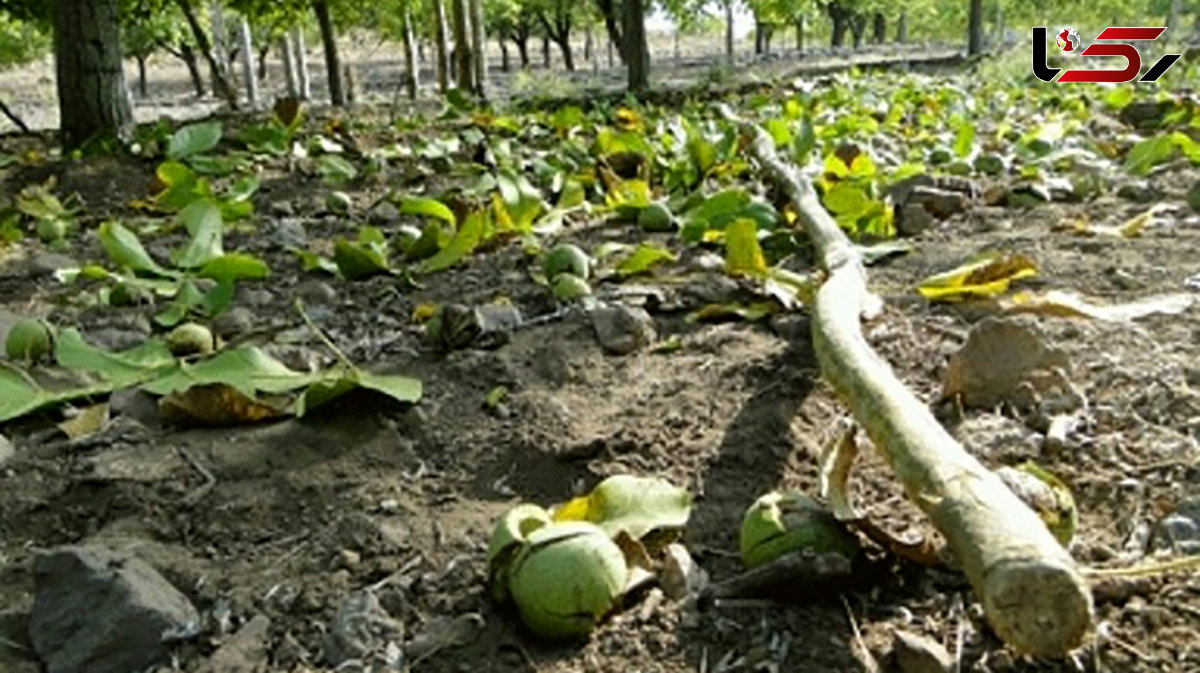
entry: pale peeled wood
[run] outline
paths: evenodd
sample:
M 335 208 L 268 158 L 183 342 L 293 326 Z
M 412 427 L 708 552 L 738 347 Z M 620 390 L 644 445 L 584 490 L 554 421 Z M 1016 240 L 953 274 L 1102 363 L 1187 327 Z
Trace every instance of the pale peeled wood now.
M 790 198 L 828 276 L 817 293 L 812 312 L 812 341 L 825 376 L 851 408 L 854 416 L 892 467 L 910 498 L 924 511 L 947 540 L 980 601 L 993 629 L 1004 641 L 1022 653 L 1057 657 L 1079 646 L 1092 628 L 1093 616 L 1091 592 L 1073 559 L 1052 536 L 1040 518 L 1011 492 L 996 475 L 968 454 L 871 348 L 861 332 L 860 317 L 879 301 L 867 288 L 865 270 L 853 245 L 823 208 L 809 182 L 795 168 L 777 158 L 771 137 L 754 125 L 743 124 L 755 134 L 751 151 L 768 176 Z M 736 121 L 730 109 L 721 105 L 722 115 Z

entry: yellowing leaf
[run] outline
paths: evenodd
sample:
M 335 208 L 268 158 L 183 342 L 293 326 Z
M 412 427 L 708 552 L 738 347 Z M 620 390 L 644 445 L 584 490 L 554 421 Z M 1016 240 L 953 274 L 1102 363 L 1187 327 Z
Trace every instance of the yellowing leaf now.
M 653 266 L 666 262 L 675 260 L 676 256 L 671 251 L 656 245 L 646 244 L 640 244 L 631 255 L 618 264 L 615 270 L 618 275 L 623 276 L 635 275 L 649 271 Z
M 1112 305 L 1098 305 L 1071 293 L 1053 290 L 1043 294 L 1017 293 L 1000 304 L 1006 311 L 1012 313 L 1029 313 L 1065 317 L 1080 317 L 1115 322 L 1124 322 L 1155 314 L 1175 315 L 1187 310 L 1194 302 L 1193 295 L 1180 293 L 1148 298 L 1134 302 Z
M 70 440 L 74 440 L 90 436 L 103 429 L 109 419 L 109 408 L 107 402 L 83 408 L 75 417 L 59 423 L 58 426 Z
M 1034 263 L 1022 255 L 1014 253 L 988 253 L 957 268 L 928 278 L 921 282 L 917 289 L 922 296 L 934 300 L 956 301 L 968 296 L 992 297 L 1005 293 L 1012 281 L 1037 275 L 1037 269 Z
M 623 532 L 638 540 L 655 529 L 678 529 L 685 525 L 690 515 L 692 496 L 688 491 L 659 478 L 616 475 L 603 480 L 589 495 L 575 498 L 557 508 L 554 513 L 554 521 L 589 521 L 604 529 L 611 537 Z
M 412 322 L 418 324 L 422 324 L 429 320 L 436 313 L 438 306 L 436 303 L 425 302 L 416 304 L 413 310 L 412 315 Z
M 587 521 L 589 512 L 589 496 L 578 496 L 558 507 L 554 511 L 553 520 L 557 522 L 566 521 Z
M 1070 223 L 1071 227 L 1078 233 L 1085 235 L 1100 235 L 1125 238 L 1134 238 L 1139 236 L 1152 222 L 1162 206 L 1156 205 L 1137 215 L 1120 225 L 1112 226 L 1090 224 L 1085 216 Z
M 725 269 L 729 274 L 760 275 L 765 273 L 767 268 L 764 256 L 757 237 L 757 225 L 754 220 L 747 218 L 738 218 L 725 229 Z
M 290 401 L 275 402 L 262 400 L 252 397 L 230 385 L 222 383 L 195 386 L 168 394 L 159 401 L 160 412 L 169 421 L 182 424 L 193 424 L 217 426 L 225 426 L 259 422 L 283 417 L 292 413 Z
M 637 111 L 627 107 L 623 107 L 618 109 L 615 115 L 615 123 L 621 130 L 630 131 L 640 128 L 642 124 L 642 120 L 641 116 Z

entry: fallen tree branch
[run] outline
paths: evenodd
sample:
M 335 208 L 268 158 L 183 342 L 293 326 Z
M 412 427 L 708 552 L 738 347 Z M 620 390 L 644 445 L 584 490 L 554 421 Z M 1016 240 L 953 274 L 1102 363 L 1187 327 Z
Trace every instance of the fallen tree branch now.
M 1022 653 L 1041 656 L 1060 656 L 1081 644 L 1093 625 L 1092 598 L 1081 571 L 1035 513 L 1022 503 L 993 472 L 977 461 L 940 425 L 927 406 L 908 390 L 882 358 L 873 351 L 861 332 L 860 318 L 880 302 L 867 288 L 865 270 L 852 244 L 822 206 L 809 181 L 795 168 L 777 158 L 771 137 L 753 124 L 742 122 L 723 104 L 720 113 L 753 135 L 751 153 L 773 183 L 790 198 L 828 276 L 817 293 L 812 312 L 812 339 L 824 375 L 847 403 L 854 416 L 889 463 L 908 494 L 945 537 L 984 608 L 990 624 L 999 637 Z
M 31 130 L 25 122 L 18 116 L 2 101 L 0 101 L 0 112 L 6 117 L 18 128 L 21 133 L 27 134 L 31 133 Z

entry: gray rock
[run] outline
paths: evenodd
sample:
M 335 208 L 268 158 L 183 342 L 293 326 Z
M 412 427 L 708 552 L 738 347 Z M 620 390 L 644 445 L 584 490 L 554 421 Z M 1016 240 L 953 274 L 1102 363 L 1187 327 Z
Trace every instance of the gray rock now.
M 160 419 L 156 398 L 137 388 L 128 388 L 114 392 L 110 397 L 109 402 L 110 411 L 114 417 L 121 416 L 135 420 L 146 426 L 151 427 L 158 426 Z
M 30 258 L 28 265 L 30 275 L 36 277 L 49 276 L 62 269 L 79 267 L 78 262 L 67 255 L 46 251 L 39 251 Z
M 1172 550 L 1184 554 L 1200 554 L 1200 495 L 1183 500 L 1177 507 L 1176 510 L 1159 521 L 1155 525 L 1150 538 L 1150 547 L 1154 550 Z
M 271 622 L 265 615 L 256 615 L 216 650 L 201 668 L 199 673 L 258 673 L 269 669 L 268 662 L 268 636 Z
M 227 340 L 252 331 L 257 320 L 256 315 L 248 308 L 239 306 L 229 310 L 215 318 L 212 324 L 213 331 L 220 337 Z
M 307 246 L 308 240 L 307 233 L 301 220 L 294 218 L 285 218 L 276 221 L 270 235 L 271 242 L 278 246 L 285 248 L 303 248 Z
M 948 397 L 960 395 L 967 406 L 989 408 L 1014 396 L 1020 388 L 1031 386 L 1034 391 L 1043 390 L 1060 381 L 1061 377 L 1054 370 L 1069 370 L 1069 359 L 1063 350 L 1049 345 L 1035 318 L 1028 316 L 1002 318 L 991 317 L 981 321 L 972 329 L 964 346 L 951 356 L 944 379 L 943 394 Z
M 381 202 L 370 211 L 369 218 L 373 223 L 388 224 L 392 224 L 398 222 L 401 218 L 401 214 L 395 205 L 386 200 Z
M 955 660 L 941 644 L 925 636 L 902 630 L 895 630 L 893 649 L 897 665 L 903 673 L 947 673 L 952 670 Z
M 664 550 L 663 563 L 659 581 L 665 595 L 674 600 L 680 600 L 690 595 L 697 594 L 707 585 L 708 577 L 704 570 L 696 564 L 685 546 L 674 542 Z
M 617 355 L 627 354 L 653 343 L 657 337 L 653 319 L 644 309 L 619 305 L 601 305 L 591 310 L 591 319 L 599 341 L 604 350 Z
M 1146 180 L 1132 180 L 1121 184 L 1116 193 L 1118 197 L 1137 203 L 1148 203 L 1159 200 L 1163 197 L 1163 193 L 1158 189 L 1153 186 Z
M 0 467 L 2 467 L 15 456 L 15 449 L 9 439 L 2 434 L 0 434 Z
M 918 186 L 913 188 L 905 204 L 920 204 L 930 213 L 938 218 L 943 219 L 964 211 L 967 205 L 967 198 L 963 193 L 932 187 Z
M 200 616 L 191 602 L 151 567 L 139 559 L 96 546 L 63 547 L 39 556 L 34 563 L 35 598 L 30 617 L 30 640 L 49 673 L 128 673 L 167 660 L 171 641 L 194 635 L 200 625 Z
M 415 662 L 426 659 L 443 650 L 470 645 L 476 641 L 486 626 L 484 618 L 479 613 L 467 613 L 455 617 L 441 616 L 433 619 L 422 627 L 418 633 L 404 646 L 404 653 Z
M 271 214 L 278 217 L 291 217 L 295 215 L 296 210 L 295 206 L 292 202 L 284 200 L 278 200 L 272 202 L 270 209 Z
M 924 206 L 918 203 L 908 203 L 898 210 L 895 224 L 898 232 L 905 236 L 916 236 L 922 233 L 934 224 L 934 218 Z
M 404 638 L 403 623 L 392 618 L 381 606 L 375 594 L 368 590 L 349 595 L 340 606 L 324 645 L 323 654 L 325 661 L 335 667 L 351 660 L 362 660 L 388 654 L 390 643 L 394 649 Z
M 934 178 L 925 174 L 918 174 L 904 179 L 897 182 L 887 188 L 886 193 L 891 199 L 892 203 L 902 206 L 909 202 L 911 196 L 914 190 L 918 187 L 930 188 L 934 186 Z
M 1192 210 L 1196 212 L 1200 212 L 1200 180 L 1197 180 L 1190 188 L 1187 194 L 1187 201 Z
M 314 279 L 300 283 L 294 288 L 295 296 L 303 301 L 306 306 L 326 306 L 334 304 L 337 299 L 337 293 L 329 284 L 323 281 Z

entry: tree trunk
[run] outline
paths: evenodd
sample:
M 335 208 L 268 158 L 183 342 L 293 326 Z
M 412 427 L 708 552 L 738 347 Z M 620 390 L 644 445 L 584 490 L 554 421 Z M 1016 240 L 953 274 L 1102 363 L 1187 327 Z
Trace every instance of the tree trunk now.
M 795 42 L 797 52 L 803 52 L 805 44 L 805 19 L 804 15 L 799 15 L 795 21 Z
M 572 73 L 575 69 L 575 65 L 569 37 L 569 33 L 563 35 L 560 40 L 556 40 L 563 58 L 565 68 Z
M 968 55 L 971 56 L 982 53 L 983 49 L 983 0 L 970 0 L 968 34 Z
M 444 94 L 448 91 L 450 76 L 450 50 L 448 46 L 449 32 L 446 15 L 445 6 L 443 0 L 433 0 L 435 54 L 435 70 L 439 91 Z
M 610 40 L 607 44 L 607 64 L 610 69 L 615 66 L 614 57 L 614 50 L 615 44 Z
M 311 77 L 308 63 L 304 32 L 302 27 L 295 27 L 292 36 L 299 93 L 300 100 L 309 100 L 311 96 Z
M 295 98 L 299 98 L 297 75 L 291 42 L 286 35 L 280 39 L 279 48 L 280 56 L 284 72 L 288 96 Z
M 417 98 L 419 83 L 418 66 L 416 48 L 416 41 L 410 7 L 406 4 L 402 10 L 402 25 L 406 75 L 405 79 L 406 91 L 409 98 L 413 100 Z
M 258 78 L 260 82 L 266 82 L 268 77 L 268 58 L 271 45 L 269 41 L 264 41 L 258 49 L 257 60 L 257 68 Z
M 485 22 L 482 0 L 470 0 L 470 12 L 473 76 L 473 92 L 480 97 L 485 97 L 485 89 L 487 78 Z
M 905 44 L 908 39 L 908 29 L 907 14 L 906 12 L 902 12 L 899 17 L 897 23 L 896 38 L 896 42 L 900 44 Z
M 861 48 L 866 30 L 867 19 L 866 15 L 860 14 L 853 14 L 850 19 L 850 28 L 853 39 L 853 47 L 857 49 Z
M 645 14 L 643 0 L 624 0 L 624 45 L 628 74 L 627 85 L 630 92 L 641 93 L 647 90 L 649 86 L 650 59 L 645 29 Z
M 498 44 L 501 51 L 501 64 L 503 72 L 510 72 L 510 59 L 506 39 L 502 36 L 498 36 Z
M 453 25 L 456 86 L 466 92 L 474 91 L 473 73 L 474 67 L 470 44 L 470 34 L 468 0 L 451 0 L 451 18 Z
M 765 34 L 764 26 L 757 18 L 755 21 L 755 35 L 754 52 L 755 56 L 760 56 L 764 54 Z
M 677 26 L 673 32 L 673 59 L 676 65 L 679 65 L 682 59 L 681 52 L 681 38 L 679 30 Z
M 837 2 L 832 2 L 826 6 L 831 22 L 830 44 L 832 48 L 839 48 L 843 46 L 845 42 L 845 34 L 848 27 L 849 12 Z
M 250 25 L 246 18 L 242 17 L 238 25 L 240 48 L 247 92 L 248 104 L 252 109 L 257 107 L 259 102 L 259 85 L 255 63 L 255 53 L 253 46 Z
M 201 25 L 190 0 L 176 0 L 176 4 L 184 15 L 186 21 L 201 53 L 209 65 L 214 94 L 223 100 L 233 109 L 237 109 L 237 96 L 228 77 L 228 70 L 223 66 L 223 62 L 218 56 L 204 29 Z
M 210 0 L 209 10 L 212 33 L 213 48 L 216 56 L 224 72 L 231 73 L 233 69 L 229 54 L 229 40 L 225 22 L 224 11 L 220 0 Z
M 343 76 L 341 62 L 337 42 L 337 37 L 326 0 L 315 0 L 312 5 L 319 25 L 322 39 L 328 80 L 329 95 L 331 104 L 336 107 L 344 107 L 347 101 L 343 85 Z
M 604 21 L 609 38 L 610 46 L 615 47 L 622 61 L 624 63 L 626 58 L 625 47 L 625 39 L 622 26 L 625 20 L 617 4 L 617 0 L 597 0 L 597 4 Z M 609 54 L 609 68 L 614 67 L 611 48 Z
M 138 86 L 139 96 L 143 99 L 148 98 L 148 88 L 146 62 L 147 58 L 146 54 L 139 54 L 135 56 L 138 73 Z
M 124 74 L 117 0 L 58 0 L 53 15 L 57 91 L 61 118 L 61 140 L 64 151 L 75 149 L 94 136 L 101 134 L 126 135 L 133 123 L 132 110 Z
M 588 62 L 595 60 L 594 49 L 593 27 L 590 21 L 585 18 L 585 31 L 584 54 L 584 60 Z
M 179 45 L 178 56 L 185 64 L 188 70 L 193 87 L 197 97 L 202 98 L 207 94 L 206 88 L 195 51 L 186 41 L 181 41 Z
M 548 35 L 542 35 L 542 47 L 543 67 L 550 70 L 551 62 L 550 41 Z
M 876 12 L 873 17 L 873 41 L 877 44 L 883 44 L 886 40 L 886 20 L 882 12 Z
M 734 21 L 733 0 L 724 0 L 725 18 L 725 54 L 726 64 L 728 68 L 732 69 L 735 63 L 734 44 Z
M 513 40 L 518 50 L 521 68 L 526 69 L 530 67 L 530 61 L 528 51 L 528 39 L 526 36 L 521 38 L 514 38 Z

